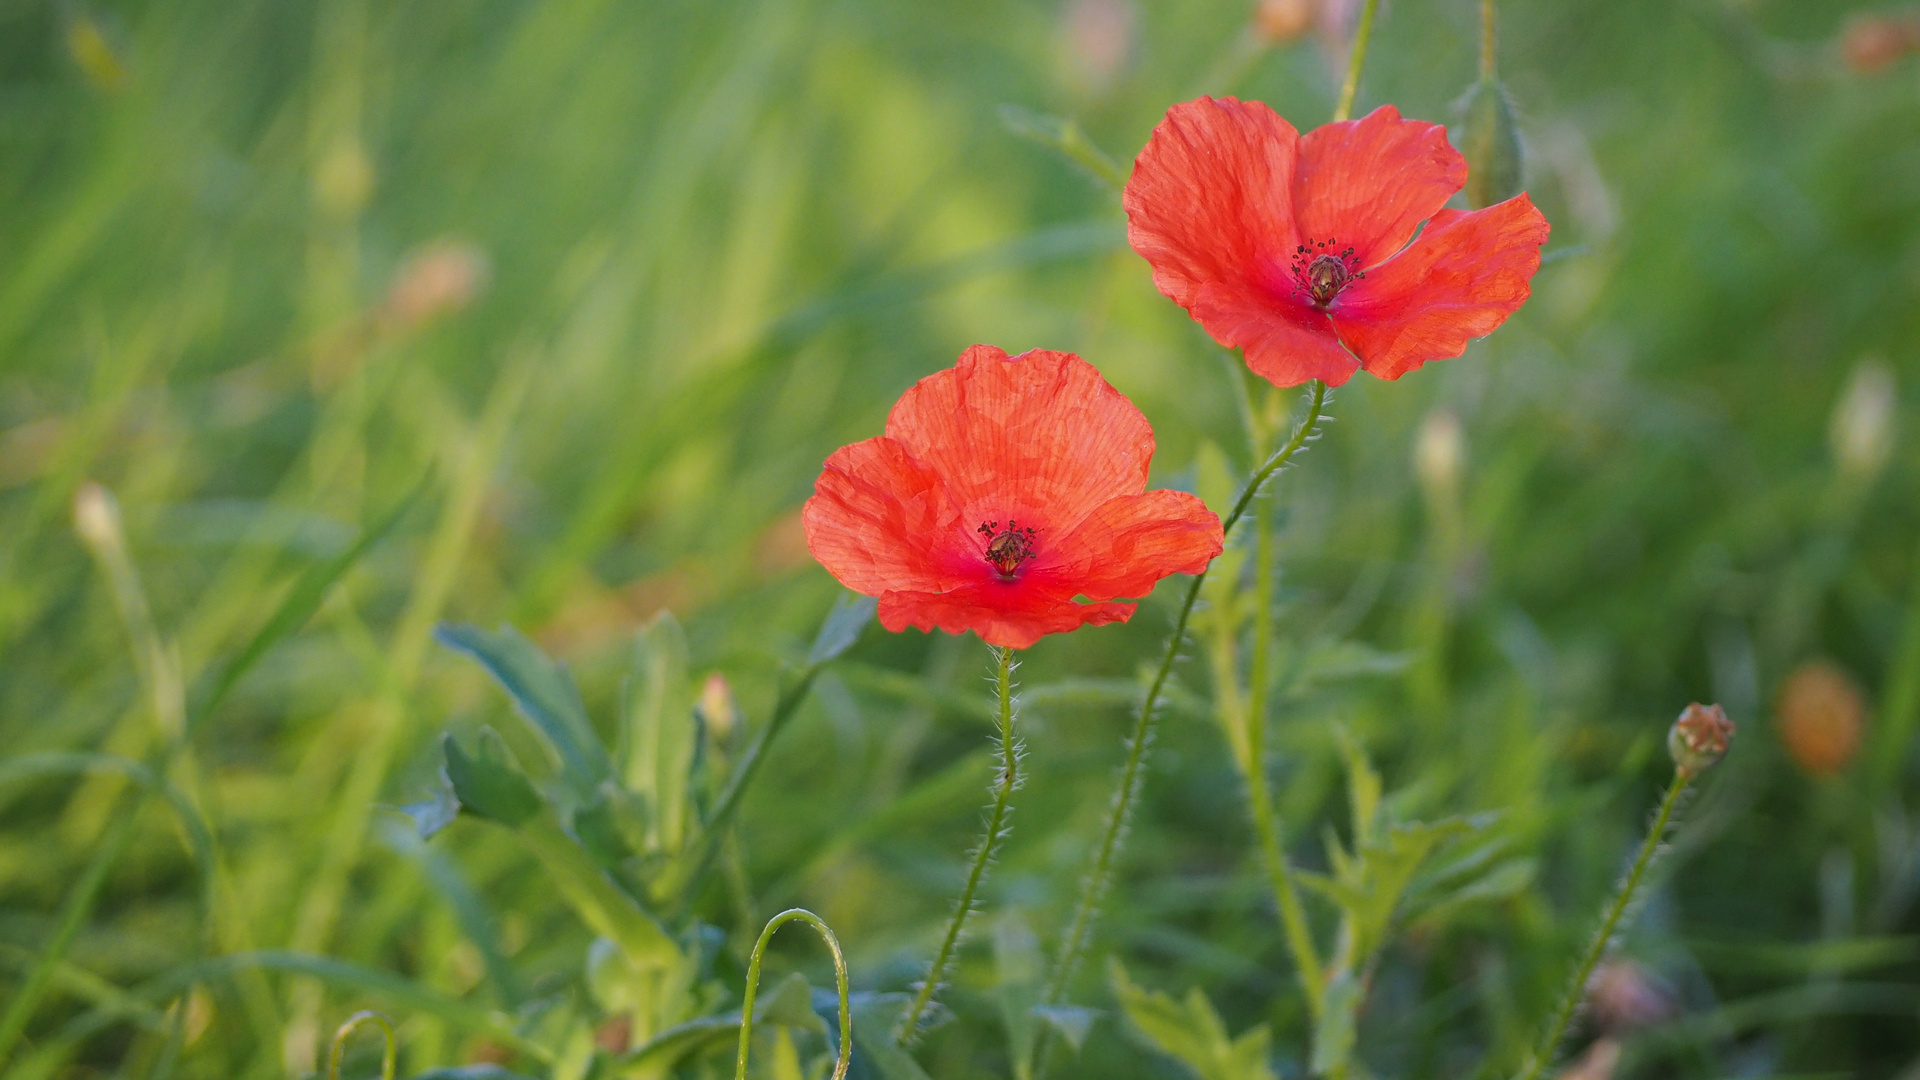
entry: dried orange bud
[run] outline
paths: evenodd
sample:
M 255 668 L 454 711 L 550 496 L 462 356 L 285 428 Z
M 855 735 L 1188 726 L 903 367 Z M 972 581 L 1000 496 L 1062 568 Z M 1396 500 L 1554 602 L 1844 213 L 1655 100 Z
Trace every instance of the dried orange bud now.
M 1845 673 L 1830 663 L 1819 661 L 1805 663 L 1792 672 L 1782 687 L 1777 705 L 1779 732 L 1790 755 L 1801 768 L 1815 776 L 1831 776 L 1843 770 L 1859 752 L 1864 727 L 1865 705 L 1862 695 Z
M 1668 747 L 1677 769 L 1684 777 L 1692 778 L 1715 764 L 1727 751 L 1735 726 L 1719 705 L 1705 705 L 1694 703 L 1688 706 L 1670 729 Z
M 1920 15 L 1858 15 L 1847 23 L 1840 40 L 1840 52 L 1847 66 L 1857 73 L 1870 74 L 1884 70 L 1912 53 L 1920 52 Z
M 1260 0 L 1255 14 L 1254 27 L 1257 36 L 1264 42 L 1275 45 L 1289 43 L 1305 35 L 1314 26 L 1319 13 L 1317 0 Z

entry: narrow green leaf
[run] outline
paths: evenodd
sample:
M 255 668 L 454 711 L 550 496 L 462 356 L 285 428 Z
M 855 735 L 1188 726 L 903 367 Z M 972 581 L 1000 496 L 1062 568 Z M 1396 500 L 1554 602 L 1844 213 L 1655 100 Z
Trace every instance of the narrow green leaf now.
M 875 598 L 844 591 L 838 599 L 818 633 L 809 653 L 807 662 L 809 667 L 818 667 L 840 656 L 852 646 L 872 619 L 877 609 L 877 602 Z
M 620 738 L 619 767 L 626 786 L 642 798 L 650 816 L 647 850 L 677 853 L 687 841 L 691 817 L 688 804 L 689 782 L 699 732 L 694 712 L 697 693 L 689 675 L 689 656 L 684 634 L 671 614 L 663 611 L 636 636 L 629 690 L 624 702 Z

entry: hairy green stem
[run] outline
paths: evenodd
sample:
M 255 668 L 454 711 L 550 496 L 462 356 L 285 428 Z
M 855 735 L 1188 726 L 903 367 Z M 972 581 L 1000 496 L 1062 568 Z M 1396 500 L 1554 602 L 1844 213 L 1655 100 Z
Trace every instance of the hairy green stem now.
M 850 1064 L 852 1041 L 848 970 L 842 949 L 831 929 L 820 917 L 805 909 L 793 908 L 777 914 L 767 923 L 751 951 L 744 995 L 736 1069 L 736 1080 L 746 1080 L 755 1004 L 764 953 L 774 933 L 787 922 L 804 920 L 818 932 L 831 953 L 835 969 L 838 1004 L 839 1046 L 831 1080 L 843 1080 Z
M 1336 123 L 1350 118 L 1373 26 L 1378 0 L 1366 0 L 1356 30 L 1346 76 L 1333 118 Z
M 1482 82 L 1491 83 L 1496 81 L 1497 75 L 1496 48 L 1497 46 L 1495 0 L 1481 0 L 1481 43 L 1480 74 Z
M 1139 791 L 1144 753 L 1151 740 L 1157 707 L 1184 639 L 1191 614 L 1208 571 L 1204 570 L 1193 578 L 1179 611 L 1167 648 L 1143 699 L 1130 739 L 1128 754 L 1091 872 L 1084 882 L 1054 969 L 1043 994 L 1043 1002 L 1056 1003 L 1064 994 L 1089 937 L 1094 917 L 1109 885 L 1121 839 Z M 1312 438 L 1330 393 L 1326 383 L 1316 380 L 1311 383 L 1307 414 L 1287 444 L 1273 454 L 1249 479 L 1223 523 L 1223 534 L 1230 534 L 1267 481 Z
M 903 1045 L 913 1038 L 922 1015 L 932 999 L 973 906 L 975 895 L 996 847 L 1003 837 L 1011 797 L 1019 782 L 1018 766 L 1019 754 L 1013 730 L 1012 683 L 1014 649 L 994 647 L 999 703 L 999 737 L 1002 761 L 995 783 L 986 831 L 974 854 L 974 860 L 946 933 L 925 980 L 906 1013 L 896 1039 Z
M 1515 1080 L 1533 1080 L 1550 1063 L 1586 994 L 1587 984 L 1597 966 L 1621 931 L 1649 868 L 1657 858 L 1677 804 L 1692 780 L 1692 774 L 1678 768 L 1667 790 L 1651 826 L 1631 866 L 1623 878 L 1595 936 L 1586 951 L 1549 1027 Z

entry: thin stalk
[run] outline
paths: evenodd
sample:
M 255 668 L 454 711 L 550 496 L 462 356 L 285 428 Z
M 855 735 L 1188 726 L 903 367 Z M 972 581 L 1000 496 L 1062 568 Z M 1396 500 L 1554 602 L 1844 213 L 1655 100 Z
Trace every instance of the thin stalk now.
M 1356 30 L 1347 73 L 1333 118 L 1336 123 L 1350 118 L 1373 26 L 1378 0 L 1366 0 Z
M 1255 583 L 1253 603 L 1253 630 L 1248 669 L 1244 768 L 1248 790 L 1249 810 L 1258 838 L 1262 862 L 1269 877 L 1299 982 L 1314 1017 L 1321 1015 L 1324 986 L 1324 974 L 1291 870 L 1282 846 L 1272 803 L 1264 746 L 1268 717 L 1276 561 L 1271 516 L 1264 512 L 1255 514 Z M 1264 424 L 1249 431 L 1257 446 L 1264 453 L 1267 433 Z
M 1481 43 L 1480 74 L 1482 82 L 1491 83 L 1497 80 L 1496 43 L 1497 45 L 1495 0 L 1481 0 Z
M 755 1005 L 764 953 L 774 933 L 785 923 L 796 920 L 805 921 L 818 932 L 831 953 L 835 969 L 838 1004 L 839 1045 L 831 1080 L 843 1080 L 850 1064 L 852 1041 L 848 970 L 842 949 L 830 928 L 820 917 L 805 909 L 796 908 L 783 911 L 769 920 L 751 951 L 742 1011 L 740 1036 L 737 1053 L 736 1080 L 746 1080 Z
M 1011 676 L 1015 649 L 995 647 L 996 677 L 999 700 L 999 739 L 1002 761 L 995 785 L 985 834 L 974 852 L 974 860 L 945 936 L 925 980 L 905 1016 L 896 1040 L 903 1045 L 913 1038 L 921 1017 L 933 997 L 973 906 L 975 895 L 996 847 L 1004 835 L 1011 796 L 1019 784 L 1018 764 L 1019 750 L 1014 737 Z
M 1579 965 L 1550 1026 L 1515 1080 L 1533 1080 L 1550 1062 L 1585 996 L 1587 984 L 1594 970 L 1622 929 L 1648 869 L 1656 859 L 1678 802 L 1692 780 L 1692 774 L 1676 768 L 1675 775 L 1660 805 L 1652 825 Z
M 1175 621 L 1175 625 L 1162 660 L 1142 702 L 1129 742 L 1129 749 L 1093 868 L 1084 882 L 1053 973 L 1044 991 L 1043 1002 L 1056 1003 L 1064 994 L 1090 934 L 1095 915 L 1109 885 L 1114 863 L 1141 781 L 1140 773 L 1146 747 L 1150 744 L 1158 704 L 1184 639 L 1190 616 L 1208 571 L 1204 570 L 1193 578 Z M 1311 383 L 1307 414 L 1287 444 L 1273 454 L 1249 479 L 1223 523 L 1223 533 L 1229 536 L 1267 480 L 1312 438 L 1328 398 L 1329 388 L 1318 379 Z
M 79 881 L 74 886 L 63 905 L 54 934 L 47 942 L 38 960 L 0 1018 L 0 1065 L 4 1065 L 23 1034 L 36 1006 L 53 979 L 68 950 L 90 913 L 111 871 L 131 846 L 139 813 L 148 797 L 148 788 L 137 788 L 112 819 L 112 824 Z

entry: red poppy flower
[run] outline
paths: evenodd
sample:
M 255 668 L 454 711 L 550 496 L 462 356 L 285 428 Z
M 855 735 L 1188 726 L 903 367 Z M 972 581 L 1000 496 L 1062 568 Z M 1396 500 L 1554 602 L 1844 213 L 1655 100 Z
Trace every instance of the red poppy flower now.
M 1472 213 L 1441 208 L 1466 181 L 1467 165 L 1440 125 L 1404 119 L 1388 105 L 1359 120 L 1330 123 L 1303 136 L 1265 104 L 1204 97 L 1172 107 L 1139 156 L 1124 194 L 1131 244 L 1152 266 L 1156 287 L 1185 308 L 1222 346 L 1243 348 L 1250 368 L 1277 385 L 1292 386 L 1317 378 L 1339 386 L 1359 367 L 1391 380 L 1432 360 L 1459 356 L 1470 339 L 1491 333 L 1526 300 L 1550 226 L 1524 194 Z
M 1179 491 L 1145 491 L 1154 438 L 1146 418 L 1087 362 L 1070 353 L 1037 350 L 1013 357 L 992 346 L 976 345 L 963 352 L 956 366 L 923 379 L 903 395 L 889 414 L 885 435 L 843 447 L 828 459 L 802 514 L 811 553 L 848 588 L 879 597 L 878 618 L 890 630 L 973 630 L 992 646 L 1023 648 L 1049 633 L 1127 620 L 1136 606 L 1115 598 L 1144 596 L 1167 574 L 1200 572 L 1222 549 L 1222 523 L 1197 497 Z

